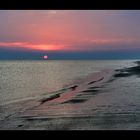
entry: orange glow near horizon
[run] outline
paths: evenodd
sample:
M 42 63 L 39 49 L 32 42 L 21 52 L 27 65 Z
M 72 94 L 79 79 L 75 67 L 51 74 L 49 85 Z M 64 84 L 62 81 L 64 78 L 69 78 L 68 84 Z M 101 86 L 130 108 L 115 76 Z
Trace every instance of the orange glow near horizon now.
M 25 49 L 41 50 L 46 51 L 49 50 L 60 50 L 65 48 L 64 45 L 55 44 L 57 45 L 53 44 L 35 44 L 24 42 L 0 42 L 0 46 L 5 47 L 11 48 L 9 47 L 13 48 L 12 47 L 27 48 Z
M 34 45 L 36 44 L 31 44 L 27 46 L 31 49 L 38 50 L 60 50 L 64 48 L 62 45 L 55 45 L 47 44 L 49 45 L 45 44 L 38 44 Z
M 0 48 L 2 47 L 9 48 L 13 48 L 13 47 L 17 48 L 28 49 L 42 51 L 61 51 L 59 50 L 69 51 L 80 50 L 78 51 L 86 50 L 88 47 L 89 51 L 91 48 L 98 49 L 96 48 L 100 49 L 96 46 L 100 45 L 105 44 L 103 45 L 108 45 L 108 44 L 112 45 L 112 49 L 114 48 L 113 45 L 114 44 L 119 44 L 119 43 L 121 44 L 122 42 L 126 44 L 130 44 L 139 43 L 139 40 L 133 38 L 129 39 L 130 38 L 118 39 L 117 38 L 111 39 L 101 39 L 95 38 L 97 39 L 93 38 L 95 39 L 89 38 L 85 38 L 87 39 L 80 40 L 80 41 L 67 44 L 64 44 L 60 43 L 62 44 L 55 43 L 57 44 L 43 43 L 42 44 L 40 43 L 22 42 L 0 42 Z M 75 45 L 80 47 L 74 47 L 76 48 L 72 47 Z M 88 46 L 88 45 L 90 45 L 89 49 Z M 102 49 L 104 48 L 106 47 L 102 47 Z M 109 49 L 111 49 L 110 47 Z

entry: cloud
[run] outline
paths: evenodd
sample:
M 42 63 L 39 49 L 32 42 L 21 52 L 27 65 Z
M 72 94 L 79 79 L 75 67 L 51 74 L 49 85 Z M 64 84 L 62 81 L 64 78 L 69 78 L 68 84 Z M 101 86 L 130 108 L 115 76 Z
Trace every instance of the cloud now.
M 0 46 L 10 47 L 11 46 L 24 47 L 27 49 L 42 49 L 47 50 L 54 49 L 58 50 L 63 49 L 78 50 L 87 48 L 84 46 L 91 46 L 87 49 L 94 49 L 99 48 L 96 46 L 102 46 L 102 47 L 111 45 L 114 50 L 114 46 L 118 49 L 117 45 L 131 46 L 133 49 L 133 44 L 140 44 L 139 37 L 140 39 L 140 30 L 139 26 L 140 22 L 140 11 L 126 10 L 1 10 L 0 13 Z
M 8 48 L 12 48 L 13 47 L 25 49 L 38 50 L 44 50 L 49 51 L 47 50 L 58 51 L 64 50 L 69 51 L 75 51 L 82 50 L 80 51 L 87 50 L 107 50 L 111 49 L 116 50 L 121 49 L 125 48 L 123 49 L 129 48 L 127 49 L 133 48 L 131 49 L 138 48 L 139 48 L 140 40 L 136 38 L 85 38 L 81 38 L 81 39 L 70 42 L 71 41 L 63 41 L 58 43 L 54 41 L 53 42 L 55 43 L 51 43 L 51 41 L 47 43 L 41 43 L 25 42 L 27 41 L 23 42 L 16 41 L 10 42 L 6 42 L 8 41 L 2 42 L 1 40 L 0 44 L 0 48 L 4 47 Z
M 64 49 L 64 46 L 59 44 L 35 44 L 27 42 L 0 42 L 0 48 L 6 47 L 9 48 L 13 48 L 11 47 L 17 48 L 15 47 L 20 48 L 26 49 L 39 50 L 59 50 Z
M 58 12 L 54 10 L 51 10 L 47 12 L 50 14 L 56 14 Z

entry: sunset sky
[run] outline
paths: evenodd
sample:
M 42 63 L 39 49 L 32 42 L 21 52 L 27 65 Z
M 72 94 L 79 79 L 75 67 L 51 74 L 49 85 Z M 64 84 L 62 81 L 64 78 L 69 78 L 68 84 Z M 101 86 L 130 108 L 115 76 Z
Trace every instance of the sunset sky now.
M 39 59 L 40 56 L 44 54 L 49 54 L 51 59 L 64 58 L 79 58 L 85 56 L 87 56 L 91 58 L 96 56 L 99 58 L 106 58 L 106 56 L 124 56 L 129 58 L 138 57 L 140 53 L 140 10 L 0 10 L 0 59 L 13 58 L 32 58 Z

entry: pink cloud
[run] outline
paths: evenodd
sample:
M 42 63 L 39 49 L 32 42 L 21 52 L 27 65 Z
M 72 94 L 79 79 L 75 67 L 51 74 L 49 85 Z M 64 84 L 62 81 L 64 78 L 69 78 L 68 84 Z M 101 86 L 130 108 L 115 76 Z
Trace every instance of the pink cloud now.
M 57 44 L 35 44 L 27 42 L 0 42 L 0 47 L 6 47 L 11 48 L 9 47 L 13 48 L 11 47 L 23 48 L 27 49 L 40 50 L 57 50 L 62 49 L 65 47 L 63 45 Z

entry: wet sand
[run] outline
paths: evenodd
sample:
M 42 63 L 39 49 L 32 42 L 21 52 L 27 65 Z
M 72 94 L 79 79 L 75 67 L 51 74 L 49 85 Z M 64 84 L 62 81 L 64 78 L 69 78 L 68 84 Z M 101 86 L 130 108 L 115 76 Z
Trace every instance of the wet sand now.
M 140 62 L 137 61 L 135 66 L 127 68 L 114 70 L 104 70 L 100 72 L 94 73 L 84 78 L 78 83 L 76 83 L 49 95 L 43 95 L 39 98 L 21 101 L 1 106 L 0 109 L 0 129 L 3 130 L 128 130 L 135 130 L 140 129 L 140 115 L 139 88 L 140 78 L 139 80 L 140 72 Z M 134 86 L 130 86 L 133 84 Z

